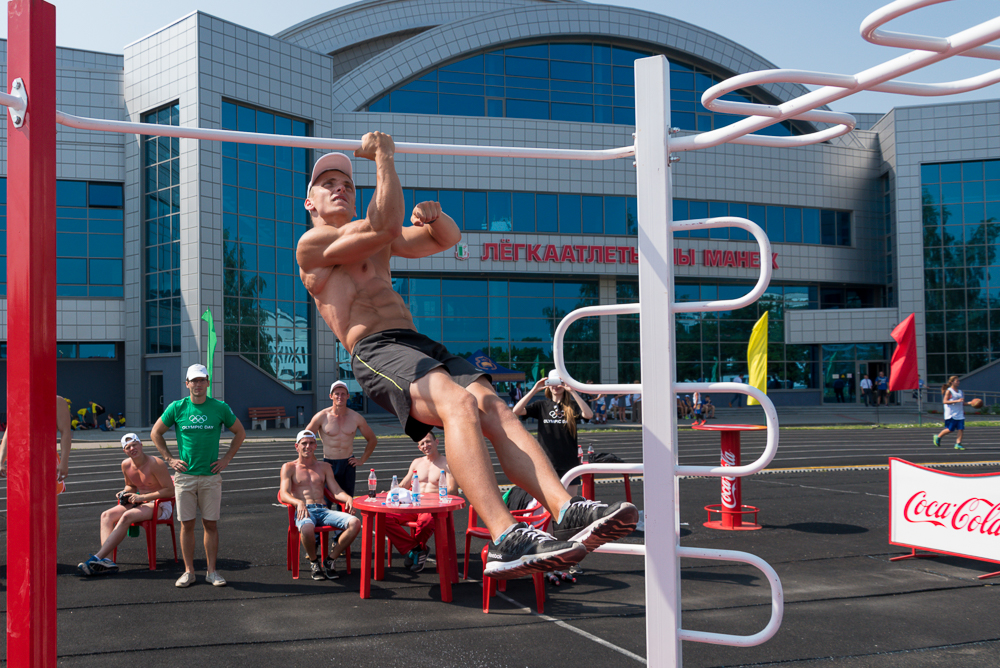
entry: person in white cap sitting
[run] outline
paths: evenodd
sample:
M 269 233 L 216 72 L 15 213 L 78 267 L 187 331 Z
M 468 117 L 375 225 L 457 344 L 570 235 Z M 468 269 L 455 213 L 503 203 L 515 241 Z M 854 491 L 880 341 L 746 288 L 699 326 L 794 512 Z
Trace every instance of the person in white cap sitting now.
M 119 567 L 110 558 L 116 548 L 126 536 L 130 525 L 152 519 L 156 500 L 174 497 L 174 483 L 165 462 L 158 457 L 145 454 L 140 438 L 134 433 L 127 433 L 121 439 L 121 445 L 127 457 L 120 464 L 125 483 L 123 490 L 117 494 L 118 503 L 101 514 L 101 548 L 78 566 L 80 571 L 89 576 L 119 572 Z M 164 502 L 159 507 L 160 519 L 169 518 L 173 510 L 171 502 Z
M 333 468 L 338 485 L 353 498 L 355 495 L 356 469 L 368 460 L 378 443 L 376 436 L 362 415 L 347 407 L 350 396 L 348 385 L 344 382 L 338 380 L 331 385 L 330 391 L 331 407 L 319 411 L 306 426 L 306 430 L 315 434 L 321 439 L 323 446 L 322 459 Z M 366 448 L 360 459 L 354 457 L 354 436 L 359 431 L 366 441 Z
M 245 429 L 226 403 L 208 396 L 209 379 L 206 366 L 199 364 L 189 366 L 186 375 L 186 386 L 189 391 L 189 397 L 171 403 L 151 429 L 151 438 L 167 465 L 174 469 L 178 519 L 181 524 L 181 548 L 186 572 L 174 583 L 178 587 L 187 587 L 195 582 L 194 563 L 194 530 L 197 511 L 201 511 L 207 567 L 206 582 L 216 586 L 226 586 L 226 580 L 215 570 L 219 539 L 217 525 L 221 512 L 222 479 L 221 473 L 229 464 L 239 449 L 245 437 Z M 169 451 L 164 436 L 172 425 L 175 429 L 179 456 L 175 458 Z M 219 457 L 221 432 L 223 425 L 233 433 L 229 448 L 223 456 Z
M 302 430 L 297 434 L 295 446 L 299 456 L 296 460 L 283 464 L 280 473 L 280 501 L 296 507 L 296 525 L 299 530 L 301 543 L 305 547 L 311 566 L 312 579 L 318 580 L 338 578 L 334 565 L 337 559 L 350 545 L 361 529 L 361 521 L 350 513 L 353 508 L 353 498 L 338 485 L 330 465 L 315 458 L 316 436 L 312 431 Z M 331 526 L 342 531 L 325 564 L 320 563 L 316 548 L 315 527 Z M 326 508 L 324 490 L 328 490 L 333 498 L 343 504 L 345 512 L 339 512 Z

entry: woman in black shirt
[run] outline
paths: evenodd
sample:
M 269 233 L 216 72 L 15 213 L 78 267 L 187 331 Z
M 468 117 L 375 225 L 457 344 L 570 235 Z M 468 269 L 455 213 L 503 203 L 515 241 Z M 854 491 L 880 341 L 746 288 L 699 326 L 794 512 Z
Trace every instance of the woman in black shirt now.
M 520 417 L 532 417 L 538 421 L 538 441 L 560 478 L 571 469 L 580 464 L 578 453 L 577 422 L 583 419 L 592 419 L 594 414 L 587 402 L 574 390 L 564 384 L 554 369 L 546 379 L 539 380 L 530 391 L 513 407 L 514 414 Z M 546 575 L 552 585 L 558 585 L 561 580 L 576 581 L 571 574 L 557 571 Z M 532 403 L 532 399 L 544 387 L 545 397 Z
M 572 468 L 579 465 L 578 452 L 577 423 L 582 419 L 593 419 L 593 412 L 589 406 L 576 391 L 563 384 L 556 371 L 552 371 L 546 379 L 539 380 L 531 390 L 514 406 L 513 413 L 520 417 L 532 417 L 538 421 L 538 441 L 560 478 Z M 532 399 L 544 387 L 545 397 L 532 403 Z

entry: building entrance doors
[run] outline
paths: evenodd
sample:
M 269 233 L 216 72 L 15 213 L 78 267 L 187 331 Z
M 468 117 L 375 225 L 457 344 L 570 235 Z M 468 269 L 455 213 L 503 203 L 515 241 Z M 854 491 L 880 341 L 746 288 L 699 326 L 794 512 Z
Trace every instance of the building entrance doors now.
M 889 363 L 885 360 L 857 360 L 857 367 L 858 385 L 860 388 L 860 380 L 866 373 L 872 382 L 873 387 L 870 399 L 872 407 L 878 399 L 877 377 L 880 371 L 885 373 L 887 377 L 889 373 Z M 893 396 L 893 392 L 886 395 L 888 401 L 893 404 L 897 403 Z M 864 398 L 859 390 L 858 397 L 858 401 L 864 403 Z

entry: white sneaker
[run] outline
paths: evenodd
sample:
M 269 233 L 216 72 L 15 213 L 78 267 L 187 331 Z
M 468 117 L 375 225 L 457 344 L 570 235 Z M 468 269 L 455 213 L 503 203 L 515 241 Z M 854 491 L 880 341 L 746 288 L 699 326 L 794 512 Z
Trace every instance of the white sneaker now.
M 217 571 L 215 572 L 208 572 L 206 575 L 206 582 L 214 586 L 219 587 L 226 586 L 227 582 Z
M 185 588 L 195 583 L 196 579 L 195 574 L 190 572 L 185 572 L 181 577 L 176 580 L 175 586 L 181 588 Z

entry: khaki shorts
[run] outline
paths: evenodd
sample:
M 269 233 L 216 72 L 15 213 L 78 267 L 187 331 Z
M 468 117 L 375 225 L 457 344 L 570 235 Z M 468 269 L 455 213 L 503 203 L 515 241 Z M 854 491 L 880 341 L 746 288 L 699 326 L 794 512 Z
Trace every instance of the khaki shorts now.
M 176 517 L 180 522 L 190 521 L 196 519 L 196 512 L 200 509 L 203 520 L 218 521 L 220 517 L 222 488 L 222 479 L 221 474 L 206 476 L 197 476 L 176 472 L 174 477 L 176 504 Z

